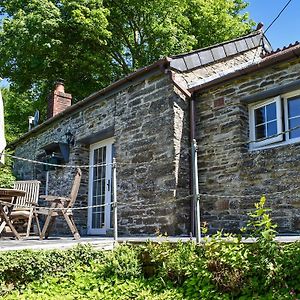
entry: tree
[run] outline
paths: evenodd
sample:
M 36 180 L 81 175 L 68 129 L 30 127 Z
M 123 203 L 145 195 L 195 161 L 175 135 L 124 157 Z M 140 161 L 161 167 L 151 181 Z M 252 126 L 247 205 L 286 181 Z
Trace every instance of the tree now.
M 32 94 L 28 93 L 19 94 L 8 89 L 3 89 L 2 92 L 4 104 L 4 108 L 5 116 L 4 115 L 5 123 L 5 133 L 6 139 L 8 144 L 15 140 L 18 137 L 25 133 L 28 129 L 28 117 L 33 115 L 37 108 L 38 102 L 31 100 L 34 98 Z
M 65 78 L 66 90 L 74 95 L 76 101 L 103 87 L 137 69 L 153 62 L 161 57 L 185 52 L 236 37 L 250 31 L 253 24 L 246 13 L 241 13 L 247 5 L 243 0 L 42 0 L 0 0 L 0 12 L 3 18 L 2 25 L 0 29 L 0 75 L 9 79 L 11 83 L 11 90 L 21 93 L 30 91 L 35 97 L 34 107 L 41 100 L 40 107 L 45 107 L 47 95 L 52 88 L 53 82 L 58 78 Z
M 1 13 L 5 16 L 0 34 L 0 76 L 9 78 L 12 84 L 12 88 L 20 92 L 31 90 L 37 93 L 39 97 L 45 99 L 55 80 L 61 77 L 67 82 L 69 91 L 73 93 L 78 99 L 99 88 L 99 84 L 103 81 L 107 81 L 110 77 L 109 64 L 99 53 L 102 47 L 107 41 L 110 35 L 107 29 L 107 20 L 108 10 L 103 7 L 102 0 L 0 0 Z M 104 65 L 106 72 L 101 71 Z
M 29 93 L 19 94 L 9 90 L 10 89 L 2 89 L 2 94 L 4 103 L 5 121 L 5 133 L 7 144 L 11 143 L 14 140 L 21 135 L 25 133 L 28 129 L 28 116 L 33 115 L 35 106 L 38 102 L 32 102 L 33 95 Z M 5 165 L 0 167 L 0 187 L 11 187 L 16 178 L 13 174 L 12 169 L 13 160 L 8 156 L 6 156 L 5 161 Z M 9 150 L 6 150 L 5 153 L 10 154 Z
M 246 8 L 247 4 L 242 0 L 123 0 L 104 0 L 104 4 L 110 11 L 108 18 L 108 28 L 112 35 L 110 41 L 107 45 L 108 51 L 116 65 L 122 75 L 126 74 L 136 69 L 147 65 L 164 56 L 168 56 L 186 52 L 211 45 L 222 41 L 231 39 L 249 32 L 254 24 L 248 17 L 248 13 L 240 14 L 242 10 Z

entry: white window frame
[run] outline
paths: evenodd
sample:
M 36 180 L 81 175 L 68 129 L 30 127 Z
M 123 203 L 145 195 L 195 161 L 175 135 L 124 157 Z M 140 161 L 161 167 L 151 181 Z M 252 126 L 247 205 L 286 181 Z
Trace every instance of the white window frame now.
M 289 123 L 288 106 L 288 100 L 297 96 L 300 98 L 300 91 L 298 90 L 299 91 L 294 91 L 283 95 L 284 107 L 284 112 L 285 126 L 286 130 L 290 130 L 292 128 L 289 128 Z M 290 138 L 289 132 L 287 132 L 286 135 L 286 143 L 293 143 L 300 142 L 300 137 L 296 138 Z
M 106 153 L 106 163 L 108 164 L 106 167 L 106 181 L 105 188 L 107 188 L 108 180 L 110 180 L 109 186 L 110 186 L 109 192 L 106 189 L 105 196 L 105 204 L 111 203 L 112 187 L 112 165 L 111 167 L 112 159 L 111 155 L 112 153 L 112 149 L 115 139 L 113 138 L 110 138 L 103 140 L 90 145 L 89 161 L 92 166 L 94 159 L 93 160 L 94 150 L 105 146 L 107 148 Z M 105 212 L 105 222 L 104 227 L 98 228 L 92 228 L 92 208 L 88 208 L 88 218 L 87 222 L 88 228 L 88 235 L 97 235 L 106 234 L 107 230 L 111 229 L 110 225 L 111 225 L 111 205 L 106 205 L 104 210 Z M 93 184 L 92 180 L 93 176 L 93 167 L 89 167 L 89 181 L 88 202 L 89 206 L 92 205 L 93 189 Z
M 283 141 L 283 134 L 279 134 L 282 132 L 282 110 L 281 99 L 280 95 L 275 97 L 271 98 L 255 104 L 249 105 L 249 118 L 250 144 L 250 150 L 261 148 L 271 144 L 277 143 Z M 259 108 L 275 102 L 276 104 L 276 109 L 277 131 L 277 135 L 273 137 L 267 138 L 256 142 L 255 129 L 255 116 L 254 111 Z

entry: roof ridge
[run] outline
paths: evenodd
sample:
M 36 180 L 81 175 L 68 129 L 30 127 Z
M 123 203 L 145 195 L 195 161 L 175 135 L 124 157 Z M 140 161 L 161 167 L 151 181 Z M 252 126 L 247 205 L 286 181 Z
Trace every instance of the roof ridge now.
M 237 41 L 254 36 L 260 35 L 264 36 L 264 34 L 262 30 L 260 29 L 261 30 L 256 30 L 246 35 L 241 36 L 237 38 L 229 40 L 222 42 L 209 46 L 202 48 L 197 49 L 189 52 L 182 53 L 175 55 L 170 56 L 171 59 L 174 59 L 184 57 L 184 56 L 199 52 L 208 50 L 225 45 L 233 42 Z
M 278 53 L 289 49 L 297 46 L 300 45 L 300 42 L 298 41 L 293 42 L 295 43 L 291 43 L 287 46 L 283 46 L 282 48 L 278 48 L 274 50 L 270 51 L 270 52 L 263 55 L 262 58 L 265 58 Z
M 204 48 L 192 51 L 192 52 L 176 55 L 178 56 L 171 56 L 170 67 L 174 70 L 180 72 L 187 72 L 192 70 L 196 68 L 200 68 L 218 61 L 232 57 L 238 54 L 241 54 L 248 51 L 253 49 L 257 49 L 261 46 L 263 51 L 268 52 L 273 51 L 269 41 L 265 36 L 263 31 L 259 29 L 247 35 L 231 40 L 227 41 Z M 257 52 L 255 56 L 258 54 Z

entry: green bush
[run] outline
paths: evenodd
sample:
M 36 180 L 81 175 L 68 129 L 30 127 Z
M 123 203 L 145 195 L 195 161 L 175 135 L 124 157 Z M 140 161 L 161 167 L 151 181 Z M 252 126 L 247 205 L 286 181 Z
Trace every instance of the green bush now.
M 103 252 L 94 250 L 90 245 L 78 245 L 77 247 L 67 250 L 36 251 L 30 250 L 0 252 L 0 279 L 2 283 L 0 287 L 0 293 L 4 294 L 8 291 L 16 287 L 21 287 L 29 282 L 40 279 L 49 274 L 53 276 L 60 276 L 70 270 L 72 270 L 78 266 L 90 265 L 91 262 L 103 256 Z
M 102 266 L 98 266 L 97 271 L 99 275 L 104 278 L 110 277 L 115 278 L 125 279 L 138 278 L 142 276 L 142 270 L 139 258 L 139 248 L 135 248 L 128 246 L 126 244 L 120 247 L 116 247 L 113 251 L 105 253 L 105 259 L 102 263 Z
M 12 187 L 14 182 L 16 179 L 14 175 L 13 176 L 12 163 L 13 163 L 11 158 L 9 156 L 5 156 L 5 164 L 3 165 L 0 164 L 0 187 L 5 187 L 10 188 Z M 7 154 L 7 149 L 6 152 Z
M 250 214 L 250 221 L 248 225 L 257 241 L 256 243 L 243 243 L 239 235 L 224 234 L 220 232 L 207 239 L 200 246 L 192 242 L 184 243 L 171 243 L 167 241 L 162 243 L 148 243 L 142 246 L 119 245 L 112 251 L 98 251 L 89 246 L 79 246 L 69 250 L 61 251 L 13 251 L 0 253 L 0 274 L 2 299 L 90 299 L 121 300 L 125 299 L 156 300 L 184 300 L 204 299 L 208 300 L 253 299 L 295 300 L 300 298 L 300 242 L 281 244 L 274 241 L 276 230 L 265 207 L 265 197 L 256 205 L 256 210 Z

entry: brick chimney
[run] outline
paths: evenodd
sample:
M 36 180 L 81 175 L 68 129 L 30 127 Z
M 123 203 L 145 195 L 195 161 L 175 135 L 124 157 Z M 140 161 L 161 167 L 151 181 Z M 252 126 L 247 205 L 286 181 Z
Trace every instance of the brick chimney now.
M 48 119 L 60 113 L 70 106 L 71 106 L 72 95 L 67 93 L 65 93 L 63 80 L 60 79 L 55 83 L 54 90 L 49 96 L 48 103 L 48 110 L 47 117 Z

